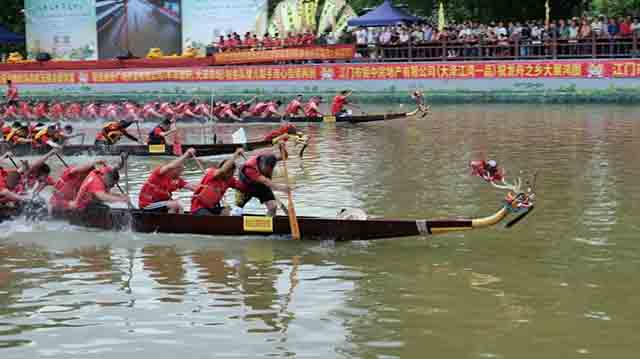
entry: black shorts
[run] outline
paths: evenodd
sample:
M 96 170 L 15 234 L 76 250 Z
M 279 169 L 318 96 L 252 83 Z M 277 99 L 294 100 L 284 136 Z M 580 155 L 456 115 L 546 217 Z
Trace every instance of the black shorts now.
M 199 209 L 195 212 L 191 213 L 194 215 L 199 216 L 218 215 L 221 215 L 224 209 L 224 207 L 223 207 L 218 204 L 216 207 L 212 208 L 204 208 L 204 207 Z
M 18 106 L 18 101 L 16 100 L 11 100 L 6 102 L 6 106 Z
M 242 207 L 253 198 L 256 198 L 263 204 L 269 201 L 275 201 L 275 196 L 273 192 L 270 188 L 265 185 L 261 183 L 252 183 L 248 186 L 249 190 L 246 192 L 237 192 L 239 196 L 237 203 L 239 207 Z

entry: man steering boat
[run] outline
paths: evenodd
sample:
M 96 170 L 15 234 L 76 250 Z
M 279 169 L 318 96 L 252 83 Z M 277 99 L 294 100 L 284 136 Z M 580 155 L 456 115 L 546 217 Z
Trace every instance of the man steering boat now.
M 348 106 L 356 108 L 360 108 L 359 107 L 349 102 L 348 99 L 352 94 L 352 90 L 344 90 L 334 97 L 331 107 L 331 112 L 333 116 L 340 117 L 351 116 L 351 111 L 347 109 Z
M 109 146 L 114 145 L 120 141 L 123 136 L 135 142 L 141 143 L 141 140 L 134 136 L 130 134 L 127 130 L 135 121 L 125 120 L 116 121 L 110 122 L 104 125 L 101 130 L 97 133 L 94 144 L 96 145 Z

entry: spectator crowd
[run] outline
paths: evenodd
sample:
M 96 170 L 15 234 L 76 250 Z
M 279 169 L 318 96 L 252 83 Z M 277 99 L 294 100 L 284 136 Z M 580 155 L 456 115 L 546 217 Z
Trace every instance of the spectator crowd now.
M 352 33 L 353 39 L 360 49 L 359 56 L 376 57 L 384 56 L 380 48 L 436 45 L 446 43 L 453 47 L 444 55 L 448 57 L 489 55 L 479 47 L 489 47 L 490 55 L 502 54 L 502 50 L 516 43 L 520 46 L 517 56 L 530 56 L 535 52 L 539 56 L 543 50 L 534 50 L 536 44 L 540 47 L 553 41 L 563 43 L 576 43 L 588 40 L 614 42 L 618 40 L 622 41 L 640 37 L 640 22 L 638 18 L 633 19 L 629 16 L 617 18 L 591 17 L 585 16 L 581 18 L 576 17 L 566 20 L 550 21 L 548 25 L 543 20 L 502 22 L 491 22 L 487 24 L 471 21 L 450 24 L 440 31 L 430 24 L 400 25 L 388 27 L 354 29 Z M 575 49 L 567 49 L 568 55 L 582 53 L 577 45 Z M 629 52 L 630 48 L 619 48 Z
M 266 33 L 260 39 L 256 33 L 247 32 L 242 36 L 235 32 L 229 34 L 225 37 L 221 35 L 212 45 L 219 52 L 250 50 L 258 50 L 278 48 L 293 47 L 310 46 L 322 42 L 323 39 L 317 39 L 315 35 L 310 30 L 298 33 L 290 32 L 283 37 L 278 33 L 272 34 Z M 324 44 L 329 44 L 325 39 Z

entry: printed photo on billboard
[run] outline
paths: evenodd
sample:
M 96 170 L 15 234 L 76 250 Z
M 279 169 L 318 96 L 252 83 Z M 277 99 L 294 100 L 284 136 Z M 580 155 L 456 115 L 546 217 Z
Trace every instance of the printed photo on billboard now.
M 145 57 L 150 48 L 160 48 L 165 55 L 181 54 L 181 0 L 96 0 L 96 10 L 99 57 L 103 59 L 110 59 L 129 54 L 138 57 Z
M 200 54 L 204 56 L 206 46 L 218 41 L 220 36 L 226 36 L 235 32 L 242 36 L 247 32 L 256 33 L 261 37 L 266 30 L 267 14 L 267 0 L 191 0 L 183 2 L 183 49 L 191 47 L 200 49 Z
M 97 45 L 95 0 L 25 0 L 25 14 L 28 58 L 34 59 L 39 53 L 49 53 L 53 59 L 76 60 L 92 60 L 97 59 Z

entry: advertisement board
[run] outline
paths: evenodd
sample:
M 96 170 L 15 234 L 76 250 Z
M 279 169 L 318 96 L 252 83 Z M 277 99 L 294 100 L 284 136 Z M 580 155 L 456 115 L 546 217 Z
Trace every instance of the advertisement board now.
M 111 59 L 121 56 L 132 55 L 136 57 L 145 57 L 150 48 L 160 48 L 165 55 L 181 54 L 181 35 L 182 31 L 181 10 L 181 0 L 93 0 L 95 4 L 96 17 L 93 25 L 97 28 L 100 59 Z M 196 0 L 184 1 L 188 3 Z
M 239 34 L 243 40 L 245 32 L 257 33 L 261 38 L 266 30 L 267 14 L 267 0 L 192 0 L 183 2 L 183 23 L 182 27 L 183 37 L 183 49 L 190 47 L 199 48 L 201 55 L 205 54 L 205 48 L 210 44 L 218 41 L 219 37 L 235 33 Z
M 97 59 L 96 0 L 25 0 L 25 9 L 27 44 L 27 56 L 32 59 L 42 52 L 49 53 L 53 59 L 78 60 L 92 60 Z

